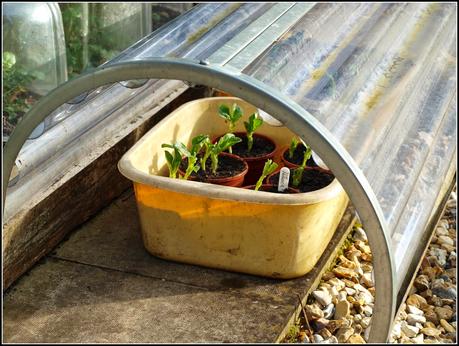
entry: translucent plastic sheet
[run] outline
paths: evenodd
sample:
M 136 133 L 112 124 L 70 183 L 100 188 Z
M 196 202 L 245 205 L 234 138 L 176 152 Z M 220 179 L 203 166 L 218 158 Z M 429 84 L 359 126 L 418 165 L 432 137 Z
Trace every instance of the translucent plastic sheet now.
M 456 105 L 453 101 L 456 93 L 456 6 L 452 4 L 431 4 L 427 3 L 407 4 L 321 4 L 317 5 L 245 72 L 276 88 L 302 105 L 327 127 L 348 151 L 367 177 L 379 200 L 392 236 L 398 279 L 403 278 L 420 241 L 434 202 L 443 182 L 442 178 L 452 162 L 456 149 Z
M 247 62 L 244 72 L 275 88 L 301 105 L 320 121 L 349 152 L 367 178 L 375 193 L 382 208 L 392 240 L 392 249 L 395 256 L 398 285 L 407 274 L 414 256 L 423 245 L 424 231 L 437 196 L 444 183 L 443 179 L 451 164 L 455 166 L 456 134 L 456 5 L 451 3 L 318 3 L 279 37 L 273 37 L 268 49 L 256 52 L 257 59 Z M 109 63 L 153 57 L 177 57 L 200 60 L 209 58 L 277 4 L 271 3 L 208 3 L 197 6 L 137 43 Z M 150 88 L 154 89 L 156 81 L 151 80 L 137 89 L 131 89 L 119 83 L 93 91 L 79 104 L 63 106 L 54 113 L 69 112 L 74 116 L 88 116 L 83 126 L 66 128 L 68 139 L 74 140 L 84 131 L 114 112 L 129 100 L 133 100 Z M 38 157 L 35 150 L 25 148 L 20 155 L 25 168 L 31 169 L 64 145 L 56 135 L 52 146 L 42 144 L 51 152 Z M 57 125 L 46 134 L 51 141 L 52 131 L 59 135 L 60 131 Z M 250 47 L 234 47 L 242 50 Z
M 206 58 L 244 28 L 251 19 L 272 6 L 272 4 L 245 4 L 217 3 L 197 6 L 137 43 L 108 63 L 152 57 L 178 56 L 194 59 Z M 112 114 L 119 108 L 148 89 L 154 90 L 156 81 L 151 80 L 136 89 L 129 88 L 120 83 L 105 86 L 84 94 L 71 105 L 65 104 L 60 107 L 47 118 L 47 122 L 57 124 L 42 135 L 39 139 L 26 143 L 18 156 L 17 162 L 21 178 L 27 174 L 90 128 Z M 68 118 L 65 123 L 61 121 Z

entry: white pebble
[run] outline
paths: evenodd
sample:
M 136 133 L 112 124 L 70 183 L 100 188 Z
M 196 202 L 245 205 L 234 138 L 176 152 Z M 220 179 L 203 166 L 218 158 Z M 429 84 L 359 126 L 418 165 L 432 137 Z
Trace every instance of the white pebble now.
M 364 241 L 362 242 L 367 242 L 368 240 L 367 236 L 365 232 L 362 228 L 358 227 L 356 227 L 354 233 L 354 239 Z
M 368 341 L 370 333 L 370 328 L 366 328 L 364 331 L 364 333 L 363 338 L 366 340 L 364 341 Z
M 359 281 L 368 287 L 372 287 L 374 286 L 374 282 L 373 273 L 371 272 L 367 272 L 363 274 L 361 280 Z
M 333 286 L 328 289 L 328 290 L 332 297 L 334 298 L 339 296 L 339 292 L 337 288 L 334 286 Z
M 324 341 L 324 340 L 322 336 L 318 334 L 314 334 L 313 336 L 314 340 L 315 343 L 319 343 L 323 341 Z
M 312 293 L 314 297 L 323 307 L 327 306 L 332 303 L 332 298 L 329 292 L 328 292 L 324 290 L 317 290 Z
M 399 339 L 401 337 L 402 333 L 401 326 L 400 322 L 397 322 L 393 327 L 392 332 L 392 336 L 393 334 L 394 338 Z
M 412 339 L 412 341 L 416 343 L 417 344 L 423 344 L 424 342 L 424 334 L 420 333 L 419 335 Z
M 362 308 L 362 312 L 365 316 L 370 317 L 371 317 L 373 313 L 373 309 L 370 306 L 366 305 Z
M 407 337 L 412 338 L 416 336 L 419 332 L 419 328 L 407 324 L 406 321 L 402 321 L 401 323 L 401 327 L 402 331 Z
M 365 303 L 366 304 L 370 304 L 374 302 L 374 298 L 369 291 L 365 292 L 362 291 L 361 293 L 360 291 L 356 297 L 357 300 L 362 299 Z
M 408 313 L 418 315 L 422 315 L 420 316 L 424 315 L 424 312 L 415 306 L 411 305 L 407 305 L 407 307 Z
M 363 319 L 362 317 L 361 325 L 364 329 L 369 327 L 371 321 L 371 317 L 364 317 Z
M 355 295 L 356 291 L 355 289 L 349 287 L 345 287 L 345 290 L 347 294 L 351 296 Z
M 330 304 L 327 306 L 322 310 L 324 314 L 324 318 L 326 319 L 330 319 L 332 316 L 334 312 L 335 308 L 334 304 Z

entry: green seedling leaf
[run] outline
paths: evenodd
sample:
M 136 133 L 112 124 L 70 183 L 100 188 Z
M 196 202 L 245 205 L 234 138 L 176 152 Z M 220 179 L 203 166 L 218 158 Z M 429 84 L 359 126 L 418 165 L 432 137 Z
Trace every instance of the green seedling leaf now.
M 233 132 L 236 125 L 236 122 L 241 118 L 243 114 L 241 108 L 235 103 L 234 102 L 231 109 L 226 105 L 223 104 L 219 106 L 219 113 L 218 111 L 219 116 L 229 122 L 229 132 Z
M 292 159 L 295 151 L 299 143 L 299 141 L 297 137 L 293 137 L 290 144 L 289 151 L 289 158 Z
M 265 163 L 262 174 L 258 180 L 255 187 L 255 190 L 258 191 L 261 186 L 263 181 L 267 176 L 275 171 L 278 166 L 278 164 L 270 159 L 265 162 Z
M 181 154 L 187 157 L 189 157 L 191 155 L 190 150 L 189 152 L 187 148 L 183 143 L 179 142 L 176 142 L 178 143 L 175 143 L 174 147 L 178 149 Z
M 305 169 L 307 160 L 312 156 L 312 151 L 310 147 L 310 146 L 305 143 L 302 144 L 304 144 L 306 149 L 304 152 L 303 160 L 301 166 L 300 166 L 293 171 L 292 182 L 292 183 L 294 187 L 298 187 L 301 182 L 304 170 Z
M 211 153 L 211 151 L 214 145 L 211 142 L 209 138 L 210 137 L 208 137 L 204 139 L 202 143 L 204 148 L 204 153 L 200 160 L 201 168 L 205 173 L 206 170 L 206 163 Z
M 292 180 L 292 184 L 294 187 L 298 187 L 301 182 L 304 170 L 304 168 L 305 167 L 301 166 L 293 170 Z
M 198 135 L 192 139 L 192 146 L 190 151 L 193 155 L 193 153 L 197 154 L 203 146 L 206 139 L 208 139 L 210 138 L 206 135 Z
M 312 155 L 312 151 L 309 145 L 308 145 L 304 143 L 306 150 L 304 152 L 303 161 L 301 166 L 304 167 L 306 167 L 306 163 L 308 159 L 309 160 Z
M 212 173 L 215 174 L 218 167 L 218 155 L 230 147 L 242 141 L 240 138 L 231 133 L 227 133 L 219 139 L 219 141 L 211 147 L 210 152 L 211 159 L 212 163 Z
M 247 133 L 248 151 L 250 152 L 253 146 L 253 134 L 263 123 L 263 119 L 259 118 L 257 113 L 254 113 L 249 117 L 248 122 L 244 122 L 244 125 L 246 129 Z
M 169 170 L 169 177 L 172 178 L 176 178 L 178 169 L 181 162 L 182 156 L 182 154 L 177 144 L 172 145 L 168 144 L 162 144 L 161 148 L 172 148 L 173 150 L 173 154 L 166 150 L 165 152 L 166 160 Z
M 235 144 L 236 144 L 242 141 L 240 138 L 231 133 L 226 134 L 220 138 L 216 145 L 215 152 L 219 154 Z
M 196 165 L 197 161 L 197 155 L 206 141 L 210 138 L 206 135 L 198 135 L 192 139 L 192 146 L 190 152 L 185 148 L 181 147 L 182 153 L 186 156 L 188 161 L 188 165 L 184 176 L 182 177 L 186 181 L 193 172 L 197 173 L 201 167 L 198 165 Z
M 196 164 L 197 160 L 197 156 L 195 155 L 191 155 L 187 157 L 188 161 L 188 165 L 185 174 L 182 179 L 187 180 L 192 173 L 195 172 L 197 173 L 199 171 L 200 167 L 197 165 Z

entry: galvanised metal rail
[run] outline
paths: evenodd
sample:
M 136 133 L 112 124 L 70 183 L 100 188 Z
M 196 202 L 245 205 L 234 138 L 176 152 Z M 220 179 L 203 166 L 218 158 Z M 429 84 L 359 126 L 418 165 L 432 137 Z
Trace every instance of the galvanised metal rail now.
M 345 189 L 356 208 L 368 234 L 369 242 L 374 254 L 375 282 L 376 286 L 375 309 L 369 342 L 383 342 L 387 340 L 392 323 L 395 306 L 394 273 L 392 257 L 383 216 L 377 200 L 365 177 L 346 151 L 334 138 L 332 134 L 302 107 L 282 95 L 277 91 L 251 77 L 240 74 L 230 69 L 179 59 L 166 59 L 158 58 L 144 61 L 135 61 L 115 64 L 100 68 L 94 72 L 82 75 L 60 86 L 39 101 L 26 115 L 13 132 L 4 149 L 3 186 L 7 186 L 9 177 L 15 160 L 22 146 L 34 128 L 59 106 L 84 92 L 106 84 L 133 79 L 150 78 L 183 80 L 223 90 L 245 100 L 270 114 L 274 114 L 286 127 L 294 128 L 299 137 L 310 142 L 312 148 L 325 162 Z M 3 189 L 3 203 L 5 203 L 6 189 Z

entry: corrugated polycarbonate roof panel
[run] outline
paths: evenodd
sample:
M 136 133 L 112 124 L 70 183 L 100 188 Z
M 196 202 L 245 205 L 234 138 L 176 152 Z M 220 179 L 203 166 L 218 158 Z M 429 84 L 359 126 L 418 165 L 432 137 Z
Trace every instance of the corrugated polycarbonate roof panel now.
M 240 70 L 276 89 L 302 106 L 326 127 L 351 155 L 367 178 L 381 206 L 391 237 L 399 287 L 421 242 L 435 198 L 441 188 L 441 177 L 446 174 L 456 153 L 456 18 L 457 6 L 451 3 L 209 3 L 199 5 L 138 42 L 109 63 L 158 57 L 178 57 L 199 60 L 204 59 Z M 79 115 L 93 125 L 113 113 L 114 109 L 141 94 L 143 89 L 151 86 L 152 80 L 144 88 L 128 89 L 118 83 L 93 92 L 82 104 L 65 111 L 74 116 Z M 33 169 L 66 143 L 59 143 L 50 147 L 44 135 L 41 144 L 37 142 L 33 146 L 46 148 L 39 157 L 32 148 L 25 147 L 18 157 L 24 171 Z M 87 127 L 69 127 L 68 141 L 75 138 Z M 54 136 L 51 128 L 45 136 Z
M 187 58 L 195 62 L 155 60 L 149 63 L 176 67 L 175 72 L 163 69 L 160 74 L 163 78 L 182 76 L 199 68 L 209 83 L 215 83 L 214 75 L 231 82 L 225 87 L 245 85 L 254 104 L 258 101 L 253 95 L 261 96 L 266 107 L 285 110 L 287 116 L 278 114 L 286 121 L 308 119 L 309 124 L 299 121 L 294 122 L 304 133 L 315 135 L 324 153 L 334 157 L 333 165 L 344 169 L 336 172 L 368 224 L 370 242 L 378 244 L 388 236 L 395 267 L 396 289 L 401 290 L 413 271 L 428 234 L 427 226 L 438 195 L 444 187 L 444 179 L 455 167 L 457 131 L 456 72 L 457 6 L 451 3 L 209 3 L 199 5 L 138 42 L 106 64 L 157 57 Z M 112 114 L 128 102 L 141 101 L 145 90 L 155 89 L 157 81 L 151 80 L 133 90 L 124 83 L 116 83 L 93 90 L 76 105 L 62 105 L 51 116 L 64 119 L 19 153 L 17 163 L 23 178 L 84 132 Z M 376 286 L 386 279 L 392 289 L 391 262 L 384 240 L 375 252 L 386 256 L 374 256 Z M 241 72 L 263 82 L 285 96 L 285 101 L 272 96 L 269 103 L 264 89 L 243 76 Z M 117 74 L 117 68 L 129 70 L 135 63 L 114 66 L 98 72 Z M 16 207 L 28 196 L 18 193 L 14 197 Z M 389 299 L 393 292 L 378 288 L 379 295 Z M 317 121 L 334 137 L 327 141 Z M 388 307 L 376 297 L 376 303 L 381 311 Z M 211 63 L 208 70 L 204 62 L 196 64 L 201 59 Z M 374 328 L 380 337 L 387 332 Z M 289 103 L 289 98 L 305 109 Z M 122 74 L 137 78 L 139 74 Z M 189 73 L 191 79 L 200 79 Z M 341 153 L 339 143 L 345 149 Z M 370 185 L 369 189 L 362 173 Z
M 331 4 L 319 3 L 312 9 L 250 67 L 245 72 L 279 90 L 300 104 L 321 122 L 349 152 L 366 176 L 380 203 L 391 235 L 399 287 L 405 276 L 414 253 L 423 238 L 423 233 L 444 176 L 455 156 L 456 150 L 456 104 L 454 100 L 456 93 L 456 4 L 410 3 L 389 4 L 351 3 Z

